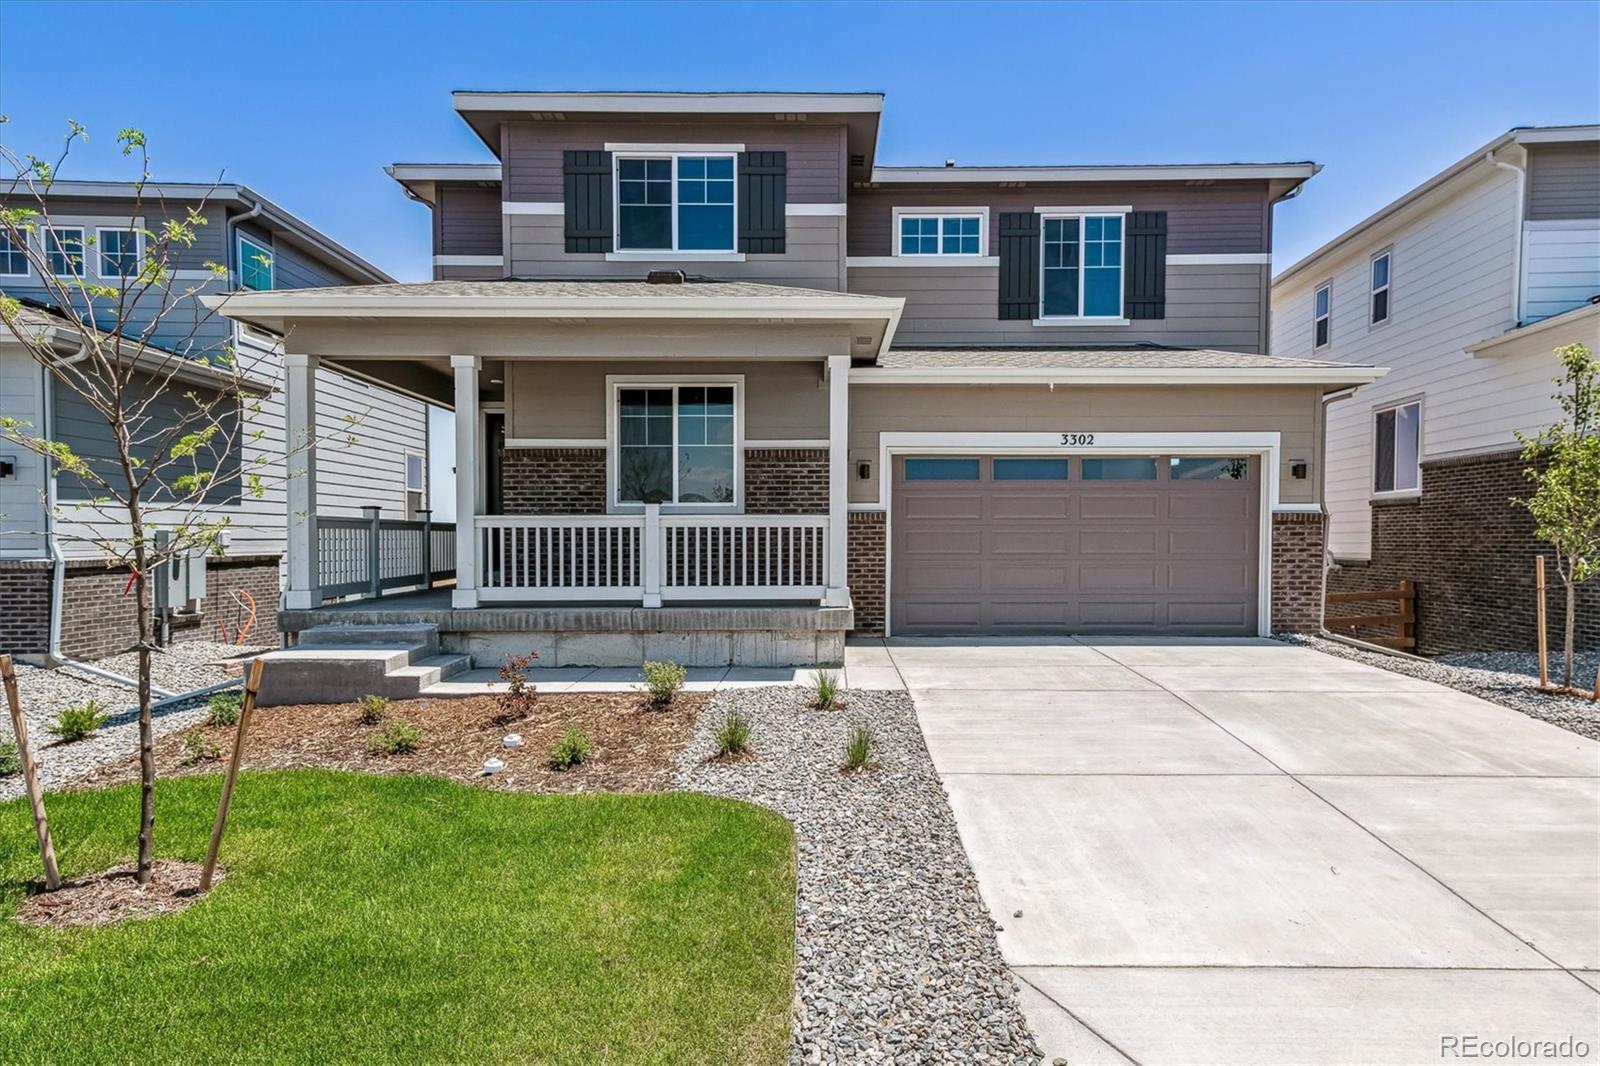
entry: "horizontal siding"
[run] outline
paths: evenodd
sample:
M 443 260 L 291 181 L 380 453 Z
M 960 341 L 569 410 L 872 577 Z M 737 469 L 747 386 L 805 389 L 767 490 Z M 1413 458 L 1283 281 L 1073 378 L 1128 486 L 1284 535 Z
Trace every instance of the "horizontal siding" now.
M 0 453 L 17 464 L 17 476 L 0 480 L 0 557 L 37 557 L 46 554 L 48 548 L 40 535 L 45 527 L 43 496 L 47 485 L 44 459 L 13 443 L 0 442 Z M 43 403 L 44 371 L 18 344 L 2 344 L 0 348 L 0 412 L 26 422 L 31 428 L 25 432 L 41 433 L 45 426 Z
M 884 256 L 893 254 L 892 220 L 894 207 L 961 206 L 988 207 L 992 224 L 1000 212 L 1031 211 L 1040 206 L 1131 205 L 1135 211 L 1165 211 L 1168 215 L 1168 253 L 1173 254 L 1260 253 L 1270 251 L 1270 226 L 1267 184 L 1245 180 L 1192 188 L 1179 183 L 1144 182 L 1031 184 L 1021 189 L 1000 189 L 993 186 L 945 184 L 922 188 L 897 185 L 851 191 L 848 202 L 850 222 L 848 256 Z M 998 254 L 998 236 L 991 224 L 988 255 Z
M 498 280 L 504 277 L 503 266 L 479 266 L 445 265 L 436 264 L 433 269 L 434 280 Z
M 1529 145 L 1529 163 L 1527 219 L 1534 220 L 1577 219 L 1600 219 L 1600 140 L 1565 144 Z
M 432 212 L 434 253 L 444 255 L 499 255 L 502 250 L 502 219 L 500 187 L 439 185 Z
M 1007 321 L 998 319 L 998 267 L 855 267 L 848 270 L 850 292 L 905 297 L 906 305 L 895 339 L 896 345 L 1013 344 L 1056 345 L 1153 343 L 1252 352 L 1261 351 L 1263 306 L 1267 282 L 1265 265 L 1168 266 L 1165 319 L 1139 320 L 1127 327 L 1036 326 L 1030 321 Z
M 1531 222 L 1526 226 L 1523 263 L 1524 275 L 1523 322 L 1539 321 L 1583 305 L 1600 292 L 1600 219 L 1556 222 Z

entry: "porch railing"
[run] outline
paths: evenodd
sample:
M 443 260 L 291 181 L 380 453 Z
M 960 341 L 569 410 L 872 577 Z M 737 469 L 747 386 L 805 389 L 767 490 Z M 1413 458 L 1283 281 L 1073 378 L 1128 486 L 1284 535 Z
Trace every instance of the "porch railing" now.
M 377 508 L 365 508 L 361 518 L 317 516 L 318 578 L 323 599 L 360 594 L 374 598 L 397 588 L 429 588 L 437 581 L 455 577 L 455 526 L 451 523 L 433 523 L 425 511 L 418 520 L 380 519 Z
M 653 504 L 641 515 L 571 516 L 481 516 L 476 519 L 478 596 L 483 601 L 550 600 L 636 601 L 646 606 L 659 606 L 662 600 L 799 600 L 820 598 L 827 586 L 828 516 L 771 516 L 729 515 L 662 516 Z

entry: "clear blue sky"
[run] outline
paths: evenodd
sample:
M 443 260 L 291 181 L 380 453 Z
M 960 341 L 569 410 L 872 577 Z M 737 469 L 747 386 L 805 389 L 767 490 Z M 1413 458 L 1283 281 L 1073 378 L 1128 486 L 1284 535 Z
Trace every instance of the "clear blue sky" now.
M 1270 4 L 468 4 L 40 3 L 0 0 L 0 110 L 12 119 L 0 134 L 11 147 L 43 155 L 55 150 L 69 115 L 88 126 L 94 139 L 64 176 L 87 179 L 129 176 L 112 143 L 116 129 L 133 124 L 149 134 L 158 179 L 208 181 L 219 174 L 250 185 L 404 280 L 429 276 L 427 212 L 404 198 L 381 168 L 394 161 L 489 160 L 491 156 L 450 109 L 450 89 L 877 90 L 887 94 L 878 159 L 884 163 L 1123 163 L 1314 159 L 1326 167 L 1299 199 L 1279 208 L 1274 263 L 1279 269 L 1379 206 L 1514 125 L 1600 121 L 1600 3 Z

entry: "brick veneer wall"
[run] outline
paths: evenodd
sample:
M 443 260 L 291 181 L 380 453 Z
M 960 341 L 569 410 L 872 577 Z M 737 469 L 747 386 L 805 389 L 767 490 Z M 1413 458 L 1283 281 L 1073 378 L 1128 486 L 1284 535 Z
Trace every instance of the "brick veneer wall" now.
M 602 448 L 507 448 L 502 455 L 502 509 L 509 515 L 574 515 L 601 514 L 605 512 L 606 474 L 606 451 Z
M 1321 629 L 1324 593 L 1326 518 L 1322 513 L 1303 513 L 1283 512 L 1272 515 L 1271 608 L 1271 624 L 1274 632 L 1316 632 Z
M 882 632 L 885 624 L 886 572 L 885 516 L 883 512 L 862 512 L 850 512 L 848 519 L 848 582 L 854 609 L 854 630 L 858 632 Z
M 744 454 L 744 510 L 750 514 L 803 515 L 827 514 L 829 506 L 829 466 L 827 449 L 747 448 Z
M 44 654 L 48 649 L 48 640 L 52 563 L 44 560 L 0 560 L 0 652 L 20 656 L 35 656 Z
M 1533 557 L 1542 550 L 1547 558 L 1549 628 L 1553 648 L 1560 646 L 1564 612 L 1564 591 L 1555 572 L 1553 550 L 1534 537 L 1532 516 L 1509 500 L 1527 495 L 1529 484 L 1521 474 L 1525 464 L 1515 451 L 1423 463 L 1422 492 L 1416 499 L 1374 502 L 1371 508 L 1373 546 L 1371 562 L 1338 562 L 1329 575 L 1329 591 L 1362 591 L 1391 586 L 1404 577 L 1416 582 L 1418 651 L 1428 655 L 1481 650 L 1532 650 L 1536 645 Z M 1579 587 L 1577 641 L 1579 648 L 1600 648 L 1600 579 Z

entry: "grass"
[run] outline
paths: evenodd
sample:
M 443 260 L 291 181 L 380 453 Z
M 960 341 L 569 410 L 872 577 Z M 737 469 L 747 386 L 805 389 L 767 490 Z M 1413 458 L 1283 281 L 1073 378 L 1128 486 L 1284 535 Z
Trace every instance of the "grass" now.
M 241 775 L 221 858 L 229 872 L 210 897 L 179 914 L 97 930 L 45 930 L 10 922 L 27 883 L 39 877 L 34 837 L 24 802 L 0 804 L 0 1058 L 34 1062 L 226 1061 L 772 1063 L 786 1062 L 794 957 L 794 844 L 789 823 L 769 811 L 698 794 L 541 795 L 492 792 L 429 778 L 291 771 Z M 101 792 L 52 794 L 47 801 L 64 875 L 69 878 L 133 859 L 138 789 L 123 786 Z M 158 783 L 158 854 L 193 861 L 202 859 L 221 779 L 210 774 Z

